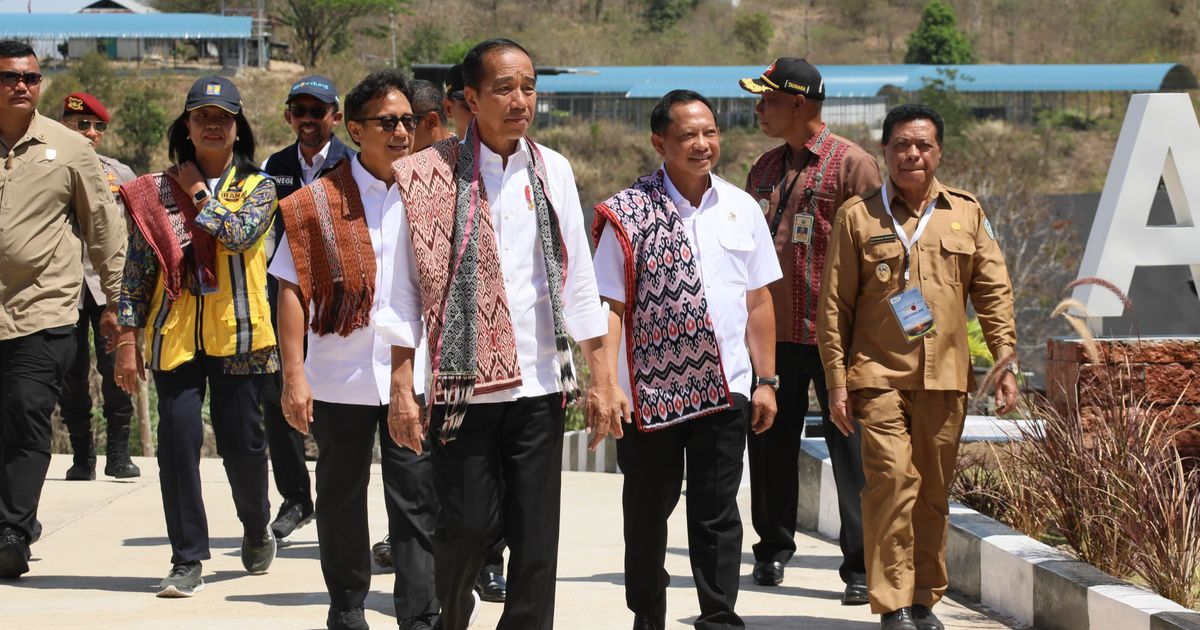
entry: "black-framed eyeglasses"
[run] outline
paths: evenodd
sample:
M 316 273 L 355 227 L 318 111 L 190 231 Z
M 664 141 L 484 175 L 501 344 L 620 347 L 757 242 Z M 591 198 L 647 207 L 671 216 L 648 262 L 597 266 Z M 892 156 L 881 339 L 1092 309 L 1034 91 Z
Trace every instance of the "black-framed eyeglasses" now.
M 354 119 L 357 122 L 378 121 L 382 130 L 386 133 L 393 133 L 398 125 L 403 125 L 406 131 L 411 132 L 416 129 L 418 122 L 417 117 L 411 114 L 406 114 L 401 116 L 386 116 L 366 117 Z
M 28 87 L 32 87 L 40 84 L 43 78 L 42 74 L 35 72 L 26 72 L 0 71 L 0 84 L 6 87 L 14 87 L 19 82 L 23 82 Z
M 307 107 L 293 104 L 286 107 L 293 117 L 309 118 L 315 120 L 319 120 L 324 119 L 327 114 L 332 110 L 332 107 L 317 106 Z
M 82 120 L 75 121 L 75 126 L 79 131 L 84 132 L 92 128 L 99 132 L 105 132 L 108 127 L 108 123 L 102 121 Z

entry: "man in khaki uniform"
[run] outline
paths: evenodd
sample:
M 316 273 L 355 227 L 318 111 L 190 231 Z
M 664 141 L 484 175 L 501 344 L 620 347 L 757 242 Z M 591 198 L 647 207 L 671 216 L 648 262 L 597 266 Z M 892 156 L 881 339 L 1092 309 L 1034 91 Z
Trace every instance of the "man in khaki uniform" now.
M 39 500 L 50 460 L 51 415 L 74 350 L 74 331 L 83 276 L 80 258 L 80 234 L 110 306 L 100 320 L 105 337 L 115 332 L 115 312 L 124 261 L 125 225 L 98 159 L 87 138 L 36 112 L 42 77 L 34 51 L 24 42 L 0 40 L 0 307 L 0 577 L 15 578 L 28 571 L 29 544 L 34 535 Z
M 974 387 L 966 331 L 966 299 L 971 299 L 991 351 L 998 361 L 1013 353 L 1016 342 L 1012 291 L 1003 256 L 987 218 L 974 195 L 942 185 L 934 176 L 941 156 L 944 123 L 935 110 L 923 105 L 902 105 L 890 111 L 883 125 L 882 147 L 889 176 L 882 188 L 847 202 L 836 215 L 823 281 L 817 327 L 820 352 L 825 368 L 833 421 L 845 435 L 853 431 L 852 417 L 861 425 L 865 487 L 861 496 L 870 604 L 885 630 L 939 630 L 943 627 L 930 609 L 943 596 L 948 584 L 944 558 L 948 516 L 948 495 L 964 421 L 967 392 Z M 1015 375 L 1005 372 L 995 393 L 999 414 L 1011 410 L 1017 400 Z

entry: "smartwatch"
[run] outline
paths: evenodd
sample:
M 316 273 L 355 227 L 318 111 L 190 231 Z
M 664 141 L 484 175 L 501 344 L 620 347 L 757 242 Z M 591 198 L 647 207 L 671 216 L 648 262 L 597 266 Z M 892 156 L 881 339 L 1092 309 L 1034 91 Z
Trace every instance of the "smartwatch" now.
M 206 201 L 212 195 L 207 188 L 203 188 L 195 193 L 193 196 L 194 204 L 200 204 Z
M 766 385 L 770 387 L 777 392 L 780 385 L 780 380 L 777 374 L 773 376 L 765 377 L 758 376 L 754 378 L 753 384 L 755 388 Z

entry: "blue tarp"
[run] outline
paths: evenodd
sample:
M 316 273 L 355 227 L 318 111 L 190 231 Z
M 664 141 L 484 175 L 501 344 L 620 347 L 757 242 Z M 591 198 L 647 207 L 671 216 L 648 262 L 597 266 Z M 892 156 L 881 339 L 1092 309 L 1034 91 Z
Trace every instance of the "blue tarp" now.
M 827 98 L 869 98 L 891 89 L 908 92 L 920 90 L 929 79 L 942 79 L 963 92 L 1055 92 L 1088 91 L 1152 92 L 1167 89 L 1197 89 L 1196 79 L 1185 66 L 1170 63 L 1152 64 L 968 65 L 944 67 L 953 72 L 953 81 L 936 66 L 914 65 L 819 65 L 826 84 Z M 547 93 L 618 94 L 633 98 L 658 98 L 672 89 L 682 88 L 693 89 L 710 98 L 758 98 L 738 87 L 738 79 L 746 77 L 759 77 L 764 66 L 604 66 L 577 68 L 579 72 L 539 77 L 539 91 Z
M 145 39 L 150 38 L 173 39 L 249 39 L 251 35 L 251 17 L 202 14 L 170 13 L 136 14 L 128 13 L 100 14 L 2 13 L 0 17 L 0 39 L 56 40 L 83 38 Z

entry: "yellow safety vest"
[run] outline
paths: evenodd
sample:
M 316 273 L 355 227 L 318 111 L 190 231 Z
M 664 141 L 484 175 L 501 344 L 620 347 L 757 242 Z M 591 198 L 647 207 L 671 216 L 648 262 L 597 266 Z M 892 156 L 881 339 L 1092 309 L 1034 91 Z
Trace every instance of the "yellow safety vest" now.
M 218 292 L 205 295 L 196 295 L 185 289 L 174 302 L 167 301 L 163 271 L 159 270 L 145 330 L 145 345 L 149 368 L 156 370 L 171 370 L 194 359 L 198 352 L 215 357 L 237 356 L 276 345 L 267 296 L 267 269 L 266 236 L 265 232 L 253 245 L 241 252 L 230 251 L 220 241 L 216 242 L 215 270 Z M 230 212 L 238 212 L 248 196 L 266 176 L 259 174 L 252 174 L 237 182 L 232 171 L 215 195 Z M 277 203 L 263 222 L 270 225 L 277 207 Z

